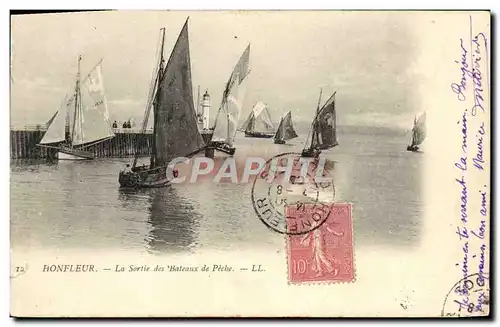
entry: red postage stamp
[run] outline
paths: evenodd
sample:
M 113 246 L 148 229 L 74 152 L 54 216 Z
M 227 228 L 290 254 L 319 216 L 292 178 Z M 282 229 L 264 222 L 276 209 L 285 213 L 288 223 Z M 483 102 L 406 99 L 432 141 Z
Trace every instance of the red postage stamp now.
M 354 281 L 354 261 L 352 211 L 351 204 L 343 203 L 333 205 L 329 215 L 325 222 L 315 229 L 303 235 L 287 235 L 288 249 L 288 270 L 289 282 L 296 284 L 301 283 L 327 282 L 332 283 L 350 282 Z M 313 214 L 315 203 L 308 203 L 299 207 L 295 205 L 290 205 L 286 207 L 286 215 L 294 217 Z

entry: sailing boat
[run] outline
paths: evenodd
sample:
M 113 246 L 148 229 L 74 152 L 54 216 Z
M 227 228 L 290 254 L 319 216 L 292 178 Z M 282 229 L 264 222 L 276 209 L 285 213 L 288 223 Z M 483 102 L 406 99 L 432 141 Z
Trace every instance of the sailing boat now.
M 338 145 L 336 134 L 336 127 L 335 92 L 333 94 L 323 106 L 320 110 L 319 106 L 322 92 L 320 92 L 320 96 L 316 113 L 312 124 L 312 128 L 306 140 L 306 145 L 302 152 L 302 157 L 318 157 L 322 150 L 330 149 Z M 309 137 L 311 141 L 309 145 Z
M 419 145 L 421 145 L 425 139 L 426 135 L 426 114 L 425 112 L 419 116 L 417 120 L 416 116 L 414 120 L 414 125 L 412 129 L 412 131 L 410 143 L 407 147 L 407 151 L 410 151 L 415 152 L 419 150 Z
M 222 102 L 217 114 L 213 130 L 212 140 L 209 147 L 230 155 L 234 154 L 236 149 L 233 146 L 234 139 L 236 134 L 237 128 L 245 93 L 244 81 L 250 72 L 249 66 L 250 44 L 249 44 L 239 59 L 228 80 L 222 98 Z
M 101 71 L 102 60 L 92 69 L 82 82 L 80 80 L 80 67 L 81 55 L 78 58 L 78 69 L 73 96 L 69 100 L 65 99 L 63 106 L 65 110 L 59 110 L 49 121 L 49 126 L 38 146 L 58 149 L 57 158 L 61 160 L 79 160 L 94 159 L 94 153 L 83 149 L 115 137 L 108 120 L 108 113 L 106 100 L 104 93 L 103 81 Z
M 121 187 L 145 188 L 152 187 L 161 187 L 170 184 L 171 176 L 176 177 L 176 170 L 167 171 L 168 165 L 172 159 L 180 157 L 190 157 L 205 149 L 205 144 L 199 132 L 196 121 L 192 90 L 191 71 L 188 32 L 188 17 L 179 35 L 166 66 L 164 70 L 164 56 L 165 28 L 161 28 L 161 43 L 158 63 L 155 67 L 155 73 L 151 84 L 142 127 L 142 131 L 146 129 L 151 109 L 153 107 L 153 121 L 152 152 L 149 167 L 145 165 L 137 166 L 139 152 L 137 151 L 131 169 L 119 172 L 119 183 Z
M 269 111 L 268 110 L 267 105 L 259 101 L 254 106 L 249 116 L 242 126 L 240 130 L 244 131 L 246 137 L 267 138 L 272 138 L 275 134 L 274 128 Z
M 274 136 L 274 143 L 277 144 L 285 144 L 287 139 L 288 140 L 298 137 L 294 129 L 291 116 L 291 111 L 288 111 L 281 119 L 277 130 L 275 135 Z

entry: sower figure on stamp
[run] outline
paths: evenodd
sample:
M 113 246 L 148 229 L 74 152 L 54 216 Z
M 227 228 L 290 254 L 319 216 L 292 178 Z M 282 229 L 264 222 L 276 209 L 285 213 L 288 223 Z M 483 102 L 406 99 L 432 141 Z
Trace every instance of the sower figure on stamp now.
M 337 276 L 339 272 L 339 268 L 337 266 L 340 262 L 338 260 L 327 255 L 325 250 L 326 246 L 326 233 L 333 234 L 336 238 L 344 236 L 343 232 L 338 233 L 332 229 L 326 224 L 316 229 L 311 232 L 306 234 L 302 239 L 300 243 L 308 248 L 312 240 L 312 249 L 314 262 L 312 267 L 313 271 L 317 272 L 317 277 L 322 276 L 324 271 L 323 267 L 325 267 L 327 272 L 336 276 Z M 339 242 L 337 241 L 335 245 Z

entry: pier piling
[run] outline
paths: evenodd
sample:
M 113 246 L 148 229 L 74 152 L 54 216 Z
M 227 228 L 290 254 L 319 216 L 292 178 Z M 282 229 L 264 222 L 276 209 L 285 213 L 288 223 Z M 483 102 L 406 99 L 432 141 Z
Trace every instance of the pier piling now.
M 87 148 L 85 149 L 92 152 L 98 158 L 107 158 L 116 157 L 121 158 L 134 156 L 138 144 L 139 150 L 141 156 L 147 156 L 151 154 L 150 140 L 152 136 L 151 130 L 144 133 L 132 130 L 124 130 L 120 129 L 115 131 L 115 137 Z M 56 149 L 36 146 L 38 145 L 46 131 L 45 128 L 31 128 L 27 127 L 22 129 L 11 129 L 10 134 L 10 155 L 11 159 L 51 159 L 55 158 Z

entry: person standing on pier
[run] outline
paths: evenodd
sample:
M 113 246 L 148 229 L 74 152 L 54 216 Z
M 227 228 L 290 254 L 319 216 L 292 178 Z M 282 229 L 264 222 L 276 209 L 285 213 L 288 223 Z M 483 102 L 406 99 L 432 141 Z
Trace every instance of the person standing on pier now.
M 117 125 L 116 119 L 112 125 L 112 128 L 118 128 L 118 123 Z
M 123 169 L 123 173 L 127 174 L 132 173 L 132 171 L 130 167 L 130 164 L 126 164 L 126 166 L 124 170 Z

